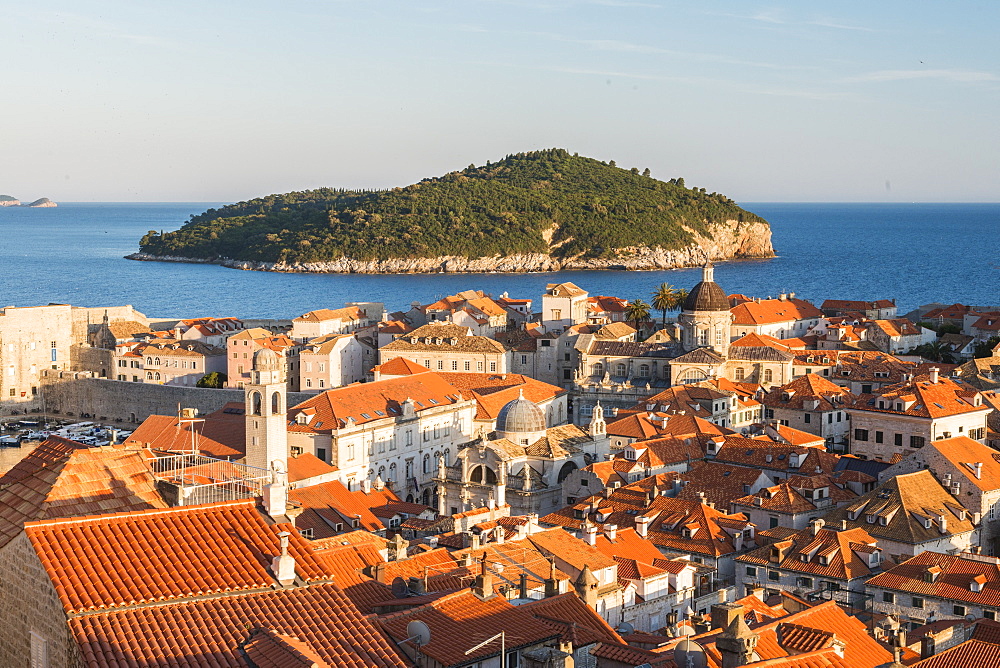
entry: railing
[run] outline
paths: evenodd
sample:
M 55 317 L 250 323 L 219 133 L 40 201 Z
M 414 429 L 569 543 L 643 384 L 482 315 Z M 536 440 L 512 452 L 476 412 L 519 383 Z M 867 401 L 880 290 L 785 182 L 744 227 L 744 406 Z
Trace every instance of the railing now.
M 178 488 L 177 505 L 195 505 L 251 498 L 262 495 L 263 486 L 271 482 L 272 476 L 270 470 L 195 454 L 181 454 L 155 458 L 150 462 L 154 478 Z

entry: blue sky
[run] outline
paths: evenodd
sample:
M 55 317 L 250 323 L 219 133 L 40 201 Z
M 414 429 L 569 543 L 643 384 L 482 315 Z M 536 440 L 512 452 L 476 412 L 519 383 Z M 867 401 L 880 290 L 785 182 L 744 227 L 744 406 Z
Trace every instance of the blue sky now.
M 1000 2 L 670 2 L 666 0 L 491 0 L 429 1 L 113 2 L 74 2 L 0 2 L 5 22 L 0 43 L 3 83 L 0 93 L 0 194 L 71 201 L 231 201 L 276 192 L 323 186 L 374 188 L 396 186 L 532 148 L 560 147 L 628 167 L 650 168 L 655 178 L 685 177 L 686 182 L 745 201 L 999 201 L 1000 177 L 1000 42 Z

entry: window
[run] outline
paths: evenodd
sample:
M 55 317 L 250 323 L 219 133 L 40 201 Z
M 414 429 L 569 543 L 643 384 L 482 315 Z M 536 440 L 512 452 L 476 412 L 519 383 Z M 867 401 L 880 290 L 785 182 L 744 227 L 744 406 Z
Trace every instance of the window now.
M 808 589 L 812 589 L 814 585 L 814 581 L 813 578 L 807 577 L 797 577 L 797 587 Z
M 902 446 L 903 444 L 903 435 L 898 433 L 894 434 L 894 445 L 897 446 Z
M 811 414 L 805 412 L 804 417 L 804 423 L 806 424 L 810 424 L 811 422 Z
M 458 369 L 458 362 L 457 360 L 453 360 L 452 362 L 451 360 L 451 370 L 453 371 L 457 371 Z
M 921 436 L 912 436 L 911 434 L 910 441 L 910 447 L 915 448 L 920 448 L 924 446 L 925 442 L 925 438 Z
M 770 518 L 769 516 L 769 528 L 775 528 L 779 526 L 779 518 L 775 516 L 771 516 Z
M 875 442 L 879 444 L 883 443 L 883 432 L 881 431 L 876 431 L 875 434 Z
M 47 650 L 47 640 L 43 637 L 32 630 L 30 633 L 30 668 L 46 668 L 49 666 Z
M 961 605 L 953 605 L 953 614 L 957 616 L 964 617 L 966 614 L 966 607 Z
M 491 374 L 492 373 L 497 371 L 496 362 L 492 360 L 489 364 Z
M 736 381 L 743 381 L 745 378 L 745 370 L 741 367 L 737 367 L 734 373 L 734 377 Z
M 751 577 L 756 577 L 757 575 L 757 568 L 748 566 L 747 568 L 746 566 L 746 576 Z
M 921 609 L 924 607 L 924 600 L 919 597 L 912 597 L 911 602 L 911 607 Z
M 854 437 L 856 441 L 868 441 L 868 430 L 864 429 L 854 429 Z
M 317 448 L 316 453 L 317 458 L 321 460 L 326 461 L 326 449 L 324 448 Z
M 765 369 L 763 375 L 763 383 L 771 383 L 773 380 L 773 373 L 771 369 Z
M 560 320 L 562 316 L 561 315 L 561 310 L 559 309 L 553 309 L 551 312 L 551 319 L 554 320 Z
M 883 602 L 891 604 L 895 602 L 895 598 L 893 593 L 889 592 L 883 592 L 882 597 Z
M 768 580 L 771 581 L 775 582 L 779 581 L 779 572 L 775 571 L 768 571 Z
M 996 611 L 992 610 L 984 610 L 983 615 L 986 619 L 996 621 L 997 616 Z
M 465 361 L 464 364 L 464 370 L 466 371 L 470 371 L 471 365 L 469 361 Z M 525 356 L 522 356 L 522 363 L 525 363 L 526 359 Z
M 443 370 L 443 360 L 438 360 L 437 363 L 437 369 L 439 370 Z

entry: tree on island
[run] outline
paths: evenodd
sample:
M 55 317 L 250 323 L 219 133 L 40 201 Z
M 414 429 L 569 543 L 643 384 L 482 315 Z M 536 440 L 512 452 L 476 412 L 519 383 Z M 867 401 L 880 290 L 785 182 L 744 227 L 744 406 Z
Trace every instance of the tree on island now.
M 217 372 L 212 372 L 207 374 L 197 381 L 196 386 L 202 388 L 223 389 L 228 377 L 224 374 Z
M 672 284 L 662 283 L 652 294 L 652 306 L 661 311 L 661 326 L 666 327 L 666 312 L 673 309 L 676 304 L 676 294 L 677 290 Z

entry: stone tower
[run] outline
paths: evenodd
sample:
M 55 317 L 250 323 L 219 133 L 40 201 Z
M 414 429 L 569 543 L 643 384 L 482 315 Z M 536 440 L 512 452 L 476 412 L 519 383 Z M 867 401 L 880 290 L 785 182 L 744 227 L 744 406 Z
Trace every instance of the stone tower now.
M 693 287 L 684 302 L 678 321 L 682 328 L 682 344 L 685 351 L 705 347 L 709 347 L 724 357 L 727 355 L 731 336 L 732 315 L 727 295 L 719 285 L 714 282 L 714 266 L 709 262 L 702 268 L 702 281 Z
M 722 668 L 738 668 L 759 660 L 755 652 L 758 636 L 752 632 L 746 623 L 742 614 L 737 614 L 725 631 L 717 636 L 716 646 L 721 655 L 722 661 Z
M 283 472 L 287 471 L 288 453 L 286 423 L 286 385 L 283 359 L 273 350 L 263 348 L 254 354 L 250 383 L 245 384 L 246 428 L 246 452 L 245 463 L 263 469 L 279 468 Z

